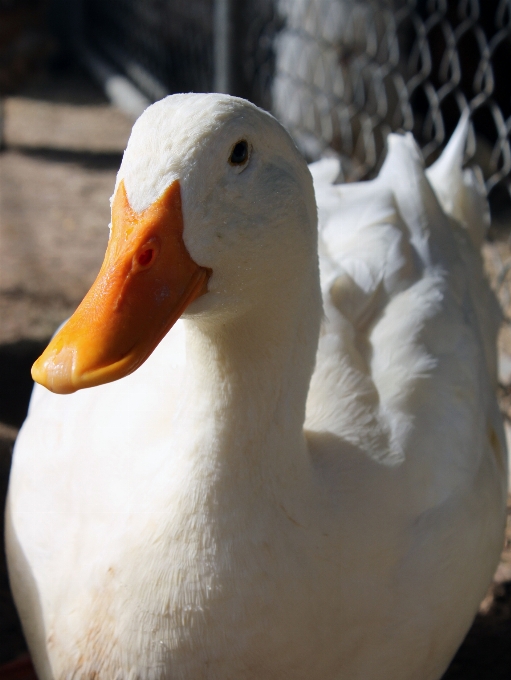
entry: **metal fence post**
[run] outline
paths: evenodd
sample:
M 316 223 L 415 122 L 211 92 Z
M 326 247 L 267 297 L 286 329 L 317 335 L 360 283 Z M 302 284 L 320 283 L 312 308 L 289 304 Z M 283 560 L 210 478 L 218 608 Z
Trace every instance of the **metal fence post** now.
M 5 115 L 4 98 L 0 93 L 0 151 L 4 150 L 6 145 L 5 142 Z
M 232 8 L 233 0 L 215 0 L 214 9 L 214 91 L 221 93 L 232 93 L 232 33 L 231 26 Z
M 247 22 L 248 16 L 247 10 L 250 6 L 249 0 L 215 0 L 214 7 L 214 91 L 244 97 L 250 99 L 251 85 L 243 71 L 243 62 L 246 57 L 246 39 L 248 26 Z

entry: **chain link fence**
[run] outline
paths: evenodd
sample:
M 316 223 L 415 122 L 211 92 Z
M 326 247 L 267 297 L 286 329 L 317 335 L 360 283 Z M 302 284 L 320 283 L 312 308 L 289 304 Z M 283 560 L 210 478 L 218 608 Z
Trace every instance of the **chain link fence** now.
M 213 0 L 107 0 L 83 0 L 83 31 L 88 42 L 116 64 L 150 96 L 155 100 L 170 92 L 195 91 L 208 91 L 212 89 L 213 79 Z
M 227 88 L 233 93 L 248 98 L 264 108 L 271 109 L 271 85 L 275 69 L 275 37 L 284 25 L 273 0 L 249 0 L 242 2 L 230 0 L 110 0 L 106 3 L 101 0 L 83 0 L 81 11 L 82 32 L 87 43 L 111 60 L 147 94 L 155 100 L 171 92 L 194 91 L 216 91 L 219 81 L 215 60 L 218 49 L 218 32 L 224 32 L 226 57 L 230 60 Z M 218 21 L 227 21 L 229 25 L 218 31 Z
M 352 180 L 373 176 L 381 161 L 387 134 L 392 130 L 411 131 L 421 145 L 427 162 L 434 160 L 453 130 L 463 109 L 471 110 L 472 127 L 467 153 L 482 166 L 489 195 L 508 194 L 511 153 L 509 139 L 511 124 L 511 80 L 508 73 L 511 62 L 511 3 L 507 0 L 447 0 L 395 2 L 387 0 L 279 0 L 278 7 L 286 22 L 276 41 L 276 72 L 272 90 L 274 112 L 288 127 L 307 157 L 314 159 L 333 150 L 341 157 L 345 179 Z
M 375 176 L 384 154 L 385 140 L 390 131 L 411 131 L 422 146 L 427 163 L 433 162 L 455 127 L 462 110 L 469 108 L 472 122 L 467 155 L 482 167 L 492 206 L 510 206 L 511 125 L 511 0 L 245 0 L 143 0 L 83 0 L 85 35 L 88 41 L 125 71 L 153 100 L 176 91 L 211 91 L 215 89 L 217 6 L 226 6 L 230 91 L 272 111 L 286 126 L 309 161 L 330 153 L 340 156 L 344 181 L 352 181 Z

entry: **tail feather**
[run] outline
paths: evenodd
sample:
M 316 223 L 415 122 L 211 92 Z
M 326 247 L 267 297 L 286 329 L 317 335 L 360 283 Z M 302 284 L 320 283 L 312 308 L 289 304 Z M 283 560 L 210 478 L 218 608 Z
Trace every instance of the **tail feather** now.
M 426 170 L 427 177 L 445 213 L 463 225 L 467 230 L 474 245 L 479 248 L 483 241 L 490 221 L 488 204 L 482 175 L 479 168 L 462 170 L 463 157 L 469 128 L 469 117 L 468 112 L 464 112 L 454 133 L 439 159 L 432 166 Z

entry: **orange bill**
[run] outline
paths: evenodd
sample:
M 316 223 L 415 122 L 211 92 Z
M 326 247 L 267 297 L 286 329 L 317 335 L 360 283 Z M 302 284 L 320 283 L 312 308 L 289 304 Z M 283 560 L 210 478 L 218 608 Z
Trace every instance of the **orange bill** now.
M 130 207 L 123 180 L 119 183 L 112 207 L 112 231 L 103 264 L 96 280 L 75 313 L 51 341 L 49 345 L 32 367 L 33 379 L 54 392 L 64 394 L 116 380 L 133 372 L 145 361 L 191 302 L 206 292 L 211 270 L 198 265 L 193 261 L 184 244 L 180 186 L 176 179 L 155 202 L 138 214 Z

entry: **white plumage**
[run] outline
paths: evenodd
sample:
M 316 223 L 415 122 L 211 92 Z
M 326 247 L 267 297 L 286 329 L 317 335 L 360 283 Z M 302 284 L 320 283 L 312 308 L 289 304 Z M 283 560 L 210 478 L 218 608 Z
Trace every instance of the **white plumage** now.
M 15 450 L 7 510 L 7 548 L 12 587 L 40 680 L 136 678 L 142 680 L 434 680 L 440 677 L 464 636 L 491 579 L 501 550 L 506 498 L 506 456 L 502 424 L 495 397 L 498 308 L 483 275 L 478 251 L 488 207 L 473 174 L 460 172 L 466 125 L 463 121 L 440 160 L 426 172 L 412 137 L 390 136 L 388 157 L 376 181 L 336 186 L 337 162 L 327 159 L 311 166 L 319 215 L 320 280 L 317 263 L 316 211 L 310 174 L 286 133 L 272 117 L 241 100 L 218 95 L 175 95 L 151 106 L 135 125 L 120 171 L 132 207 L 139 212 L 154 202 L 175 178 L 181 182 L 185 244 L 194 261 L 213 270 L 207 293 L 194 301 L 140 370 L 119 381 L 60 397 L 37 386 Z M 251 158 L 242 170 L 227 164 L 230 148 L 242 138 L 252 146 Z

